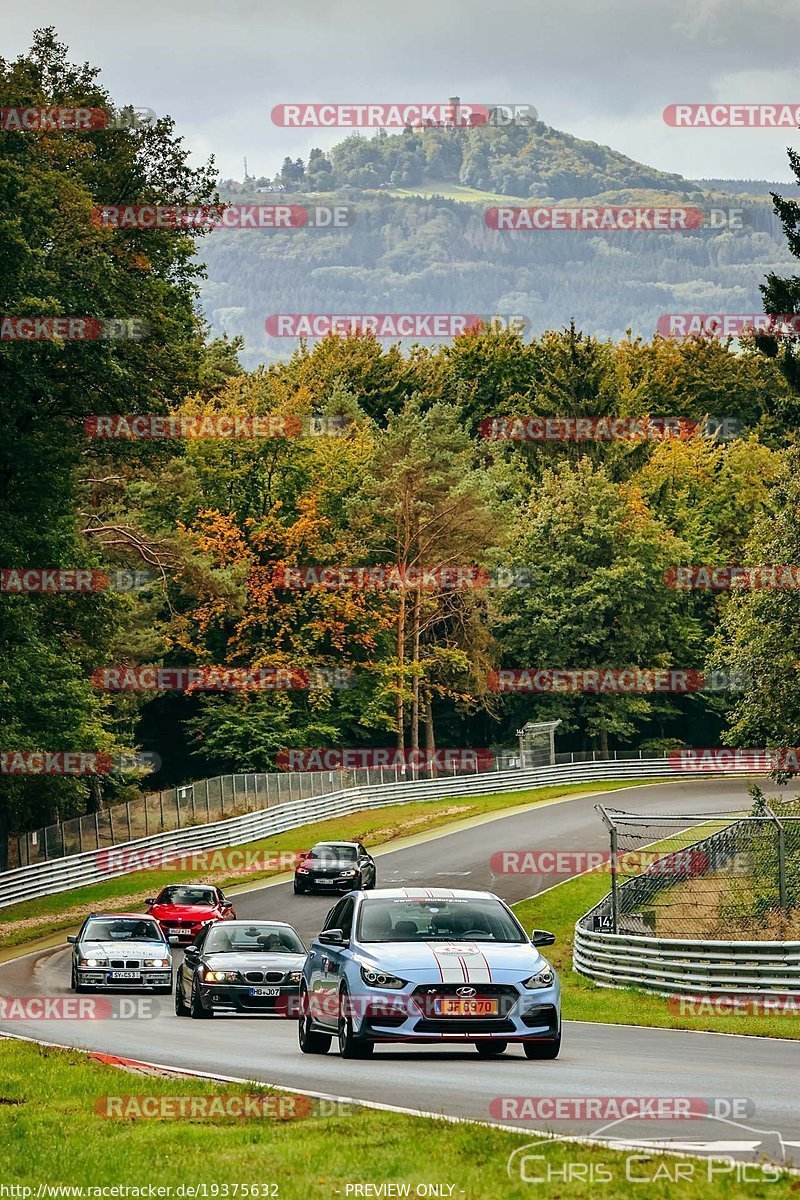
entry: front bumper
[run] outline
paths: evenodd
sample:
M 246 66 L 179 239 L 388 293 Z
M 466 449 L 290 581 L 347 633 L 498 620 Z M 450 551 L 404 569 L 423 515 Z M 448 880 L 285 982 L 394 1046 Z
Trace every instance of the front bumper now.
M 365 991 L 354 996 L 353 1025 L 358 1035 L 372 1041 L 452 1042 L 496 1040 L 512 1042 L 554 1040 L 560 1033 L 560 989 L 556 987 L 529 990 L 519 985 L 477 985 L 479 995 L 499 996 L 498 1015 L 470 1017 L 437 1015 L 433 1001 L 437 997 L 454 995 L 454 989 L 433 984 L 428 986 L 412 985 L 400 992 L 382 991 Z
M 112 979 L 110 969 L 84 968 L 79 967 L 75 969 L 78 984 L 98 990 L 129 991 L 138 991 L 155 988 L 172 989 L 172 968 L 142 968 L 137 979 Z
M 261 985 L 207 982 L 200 984 L 200 997 L 203 1007 L 209 1011 L 272 1015 L 278 1017 L 298 1018 L 299 1012 L 299 984 Z M 259 996 L 250 994 L 254 987 L 269 987 L 278 993 L 274 996 Z
M 188 927 L 172 925 L 168 922 L 158 920 L 158 923 L 164 935 L 168 940 L 173 937 L 178 938 L 178 945 L 185 945 L 193 942 L 200 931 L 207 922 L 202 921 Z
M 345 877 L 340 874 L 332 875 L 310 873 L 308 874 L 296 874 L 295 879 L 298 886 L 307 890 L 317 890 L 327 892 L 346 891 L 360 888 L 361 884 L 360 877 L 356 876 Z

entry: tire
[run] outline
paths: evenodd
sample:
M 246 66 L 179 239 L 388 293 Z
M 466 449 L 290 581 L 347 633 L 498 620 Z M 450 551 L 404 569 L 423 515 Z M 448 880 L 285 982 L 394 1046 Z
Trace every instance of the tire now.
M 374 1050 L 374 1042 L 358 1037 L 354 1031 L 352 1020 L 348 1010 L 347 1002 L 349 995 L 346 990 L 342 989 L 339 996 L 340 1002 L 340 1011 L 338 1021 L 338 1045 L 340 1056 L 345 1059 L 362 1059 L 370 1057 Z
M 308 1054 L 325 1054 L 329 1051 L 332 1039 L 331 1035 L 320 1033 L 313 1029 L 310 1015 L 307 1010 L 307 992 L 302 992 L 300 998 L 300 1013 L 298 1023 L 298 1039 L 301 1052 Z
M 213 1017 L 213 1012 L 204 1008 L 200 996 L 199 989 L 196 984 L 193 984 L 191 995 L 190 1012 L 190 1016 L 195 1019 L 207 1019 Z
M 545 1041 L 532 1041 L 524 1043 L 524 1051 L 527 1058 L 541 1060 L 553 1060 L 557 1058 L 559 1054 L 561 1045 L 561 1035 L 560 1032 L 557 1038 Z
M 293 883 L 293 890 L 295 895 L 305 894 L 306 889 L 297 883 L 296 878 Z
M 508 1043 L 504 1041 L 475 1042 L 475 1048 L 479 1056 L 485 1058 L 491 1058 L 496 1057 L 504 1053 L 508 1047 Z
M 176 975 L 175 992 L 175 1010 L 176 1016 L 181 1017 L 187 1016 L 189 1011 L 184 999 L 183 993 L 182 978 L 180 972 Z
M 71 969 L 71 988 L 74 993 L 79 994 L 83 994 L 89 991 L 90 989 L 84 985 L 78 983 L 77 978 L 77 972 L 74 962 Z

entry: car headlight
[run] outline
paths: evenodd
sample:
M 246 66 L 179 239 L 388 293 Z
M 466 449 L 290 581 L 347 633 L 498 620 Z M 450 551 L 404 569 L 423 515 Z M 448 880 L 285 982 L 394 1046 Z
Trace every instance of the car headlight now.
M 523 987 L 530 989 L 544 988 L 552 986 L 555 980 L 555 973 L 552 968 L 547 967 L 536 974 L 523 981 Z
M 342 877 L 353 877 L 358 874 L 357 870 L 353 869 L 347 869 L 349 870 L 344 870 L 340 872 Z
M 151 959 L 144 959 L 144 967 L 154 967 L 158 968 L 161 967 L 165 968 L 170 966 L 170 961 L 166 958 L 155 958 Z
M 234 971 L 216 971 L 212 970 L 205 973 L 205 980 L 213 982 L 235 982 L 238 978 L 238 972 Z
M 389 989 L 400 989 L 406 986 L 407 981 L 395 976 L 378 971 L 373 970 L 362 966 L 361 971 L 362 980 L 370 987 Z
M 108 966 L 108 958 L 98 958 L 92 957 L 90 958 L 80 958 L 79 962 L 81 966 L 93 968 L 96 967 L 104 967 Z
M 301 874 L 305 874 L 309 873 L 309 867 L 299 866 L 297 868 L 297 873 Z
M 291 984 L 299 984 L 302 977 L 302 972 L 298 971 L 290 972 L 287 977 L 287 982 Z

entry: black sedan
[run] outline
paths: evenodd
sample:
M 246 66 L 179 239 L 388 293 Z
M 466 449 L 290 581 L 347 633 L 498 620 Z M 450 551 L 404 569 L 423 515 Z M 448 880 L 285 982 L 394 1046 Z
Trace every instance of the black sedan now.
M 294 880 L 294 893 L 299 894 L 316 890 L 332 891 L 369 890 L 374 888 L 376 883 L 376 864 L 360 842 L 320 842 L 296 866 Z
M 185 950 L 183 961 L 177 970 L 175 989 L 175 1010 L 177 1015 L 205 1018 L 221 1013 L 267 1014 L 285 1017 L 296 1017 L 301 971 L 308 951 L 293 926 L 280 922 L 259 922 L 235 920 L 208 924 Z

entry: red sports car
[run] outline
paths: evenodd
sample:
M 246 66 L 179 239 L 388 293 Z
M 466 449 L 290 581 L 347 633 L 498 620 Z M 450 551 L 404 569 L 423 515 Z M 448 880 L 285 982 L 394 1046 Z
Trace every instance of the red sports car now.
M 221 889 L 210 885 L 179 884 L 166 886 L 155 899 L 147 899 L 148 914 L 156 919 L 166 937 L 171 941 L 176 940 L 180 944 L 191 942 L 203 926 L 209 922 L 233 920 L 236 916 L 232 903 L 226 899 Z

